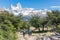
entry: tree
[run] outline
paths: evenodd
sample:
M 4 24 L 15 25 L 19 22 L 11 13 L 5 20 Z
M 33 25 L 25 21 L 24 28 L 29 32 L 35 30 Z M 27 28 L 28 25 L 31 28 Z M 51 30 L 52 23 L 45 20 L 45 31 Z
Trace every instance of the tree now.
M 48 21 L 46 17 L 44 18 L 43 19 L 43 20 L 41 24 L 43 28 L 42 28 L 44 32 L 44 28 L 47 27 Z
M 42 18 L 38 17 L 40 16 L 34 15 L 36 16 L 32 16 L 32 18 L 30 20 L 31 25 L 40 31 L 41 23 L 43 22 Z
M 58 28 L 58 26 L 60 22 L 59 23 L 60 16 L 59 18 L 60 12 L 60 11 L 56 10 L 55 10 L 50 13 L 48 13 L 48 18 L 51 22 L 51 25 L 55 26 L 53 28 L 59 29 Z
M 8 18 L 13 18 L 14 17 L 13 14 L 10 13 L 6 11 L 3 12 L 1 12 L 0 15 L 0 40 L 16 40 L 16 36 L 15 32 L 16 34 L 16 29 L 13 24 L 12 25 L 11 19 Z

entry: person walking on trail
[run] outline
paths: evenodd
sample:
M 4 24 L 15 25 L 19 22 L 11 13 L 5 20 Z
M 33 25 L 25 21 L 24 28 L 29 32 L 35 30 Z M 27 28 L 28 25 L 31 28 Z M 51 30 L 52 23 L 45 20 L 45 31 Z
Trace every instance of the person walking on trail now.
M 32 30 L 28 29 L 27 31 L 29 36 L 33 35 L 32 34 Z
M 25 31 L 23 31 L 23 37 L 25 37 Z
M 26 31 L 24 29 L 23 31 L 23 37 L 25 37 L 25 35 Z

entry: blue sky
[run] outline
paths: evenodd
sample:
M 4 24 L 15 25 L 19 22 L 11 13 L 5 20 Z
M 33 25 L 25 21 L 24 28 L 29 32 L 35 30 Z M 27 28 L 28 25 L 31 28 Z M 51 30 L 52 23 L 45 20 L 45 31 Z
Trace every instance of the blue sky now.
M 10 7 L 11 4 L 16 5 L 18 2 L 21 3 L 22 7 L 25 8 L 29 8 L 42 9 L 51 9 L 60 10 L 60 0 L 0 0 L 0 9 L 1 7 L 5 8 L 3 7 L 7 8 L 11 8 Z

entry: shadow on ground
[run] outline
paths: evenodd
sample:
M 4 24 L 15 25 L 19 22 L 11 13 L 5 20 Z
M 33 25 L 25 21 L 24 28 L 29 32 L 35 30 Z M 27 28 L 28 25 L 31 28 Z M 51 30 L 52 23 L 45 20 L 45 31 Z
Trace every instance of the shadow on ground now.
M 46 30 L 42 31 L 32 31 L 32 33 L 42 33 L 51 32 L 51 30 Z

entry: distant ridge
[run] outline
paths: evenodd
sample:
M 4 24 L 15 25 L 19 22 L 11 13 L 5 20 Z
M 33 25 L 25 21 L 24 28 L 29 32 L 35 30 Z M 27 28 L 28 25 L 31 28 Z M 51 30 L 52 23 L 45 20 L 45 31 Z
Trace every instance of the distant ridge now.
M 33 8 L 22 8 L 21 4 L 19 3 L 18 2 L 16 6 L 11 5 L 11 9 L 10 7 L 11 12 L 15 14 L 16 15 L 22 14 L 23 16 L 27 16 L 36 15 L 45 17 L 47 13 L 47 12 L 51 12 L 51 10 L 45 9 L 41 10 L 40 8 L 40 10 L 36 10 Z
M 14 14 L 15 15 L 23 15 L 24 18 L 30 18 L 32 14 L 33 17 L 33 15 L 37 15 L 41 17 L 46 17 L 47 16 L 47 12 L 51 12 L 51 10 L 45 9 L 35 10 L 37 9 L 31 8 L 22 8 L 21 4 L 19 3 L 17 3 L 15 7 L 12 3 L 10 7 L 11 8 L 5 9 L 7 8 L 0 8 L 0 11 L 5 11 L 5 10 L 10 12 Z

